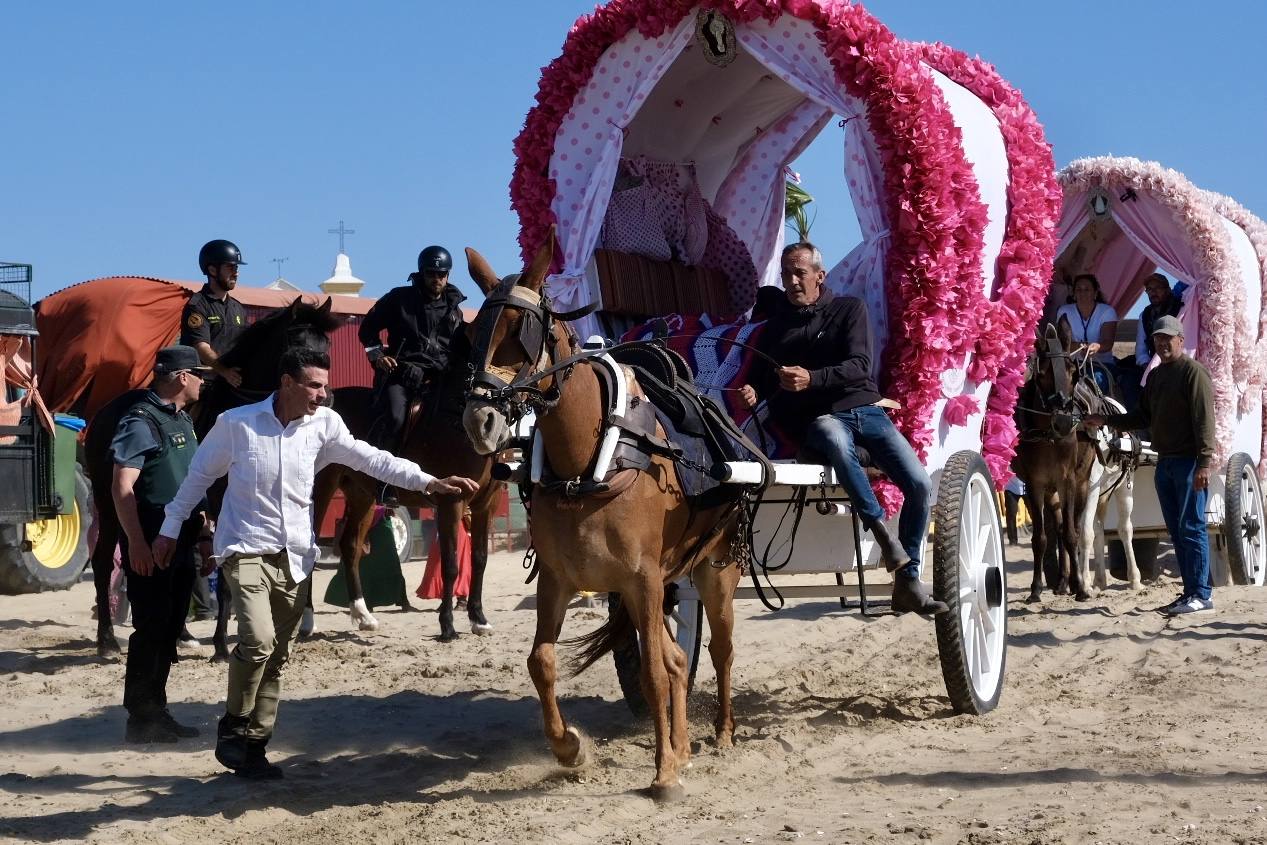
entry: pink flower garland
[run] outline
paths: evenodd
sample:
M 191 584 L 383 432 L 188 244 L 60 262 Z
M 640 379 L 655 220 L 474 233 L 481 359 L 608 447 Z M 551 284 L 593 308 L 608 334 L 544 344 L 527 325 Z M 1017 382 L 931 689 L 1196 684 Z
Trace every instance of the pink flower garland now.
M 981 99 L 992 111 L 1000 124 L 1009 164 L 1008 196 L 1010 209 L 997 268 L 996 295 L 991 303 L 978 296 L 972 310 L 977 322 L 974 356 L 967 375 L 979 383 L 992 382 L 982 433 L 982 451 L 995 483 L 1001 486 L 1011 477 L 1010 464 L 1018 437 L 1013 414 L 1023 377 L 1024 362 L 1032 343 L 1046 297 L 1057 243 L 1055 231 L 1061 210 L 1062 196 L 1050 147 L 1038 119 L 1019 91 L 1005 81 L 990 64 L 942 44 L 917 44 L 925 62 Z M 947 405 L 944 418 L 953 425 L 952 406 L 954 398 Z
M 961 136 L 935 82 L 921 65 L 920 56 L 857 4 L 808 0 L 713 0 L 702 5 L 719 9 L 740 24 L 761 17 L 773 20 L 786 11 L 813 24 L 840 82 L 849 93 L 865 102 L 870 126 L 882 158 L 886 201 L 893 239 L 887 258 L 889 311 L 893 334 L 883 357 L 887 392 L 902 399 L 896 421 L 922 457 L 932 442 L 931 418 L 941 394 L 940 373 L 959 365 L 978 342 L 978 313 L 970 287 L 959 283 L 966 276 L 975 277 L 980 263 L 986 212 L 962 147 Z M 554 219 L 551 204 L 556 191 L 548 173 L 554 138 L 578 91 L 587 83 L 602 53 L 636 26 L 645 37 L 655 37 L 680 22 L 690 8 L 668 0 L 615 0 L 576 22 L 565 43 L 562 55 L 543 71 L 536 103 L 514 145 L 517 163 L 511 186 L 512 205 L 521 219 L 520 245 L 526 257 L 536 248 Z M 885 493 L 885 506 L 893 505 L 893 495 Z
M 1227 234 L 1208 198 L 1181 174 L 1154 162 L 1146 162 L 1133 158 L 1098 157 L 1074 161 L 1058 174 L 1067 201 L 1074 201 L 1094 187 L 1110 185 L 1146 192 L 1171 211 L 1189 236 L 1197 263 L 1196 278 L 1190 280 L 1200 297 L 1199 334 L 1195 356 L 1209 371 L 1213 382 L 1216 425 L 1216 466 L 1225 463 L 1235 427 L 1237 400 L 1235 382 L 1237 335 L 1243 325 L 1244 293 Z
M 1262 390 L 1267 372 L 1267 225 L 1258 217 L 1230 198 L 1207 191 L 1207 198 L 1216 211 L 1245 231 L 1251 242 L 1259 262 L 1260 292 L 1260 313 L 1256 331 L 1246 322 L 1244 340 L 1238 337 L 1236 371 L 1245 375 L 1247 387 L 1241 397 L 1239 410 L 1244 413 L 1254 398 L 1262 399 L 1267 410 L 1267 396 Z M 1259 471 L 1260 477 L 1267 472 L 1267 411 L 1264 410 L 1263 441 L 1260 450 Z

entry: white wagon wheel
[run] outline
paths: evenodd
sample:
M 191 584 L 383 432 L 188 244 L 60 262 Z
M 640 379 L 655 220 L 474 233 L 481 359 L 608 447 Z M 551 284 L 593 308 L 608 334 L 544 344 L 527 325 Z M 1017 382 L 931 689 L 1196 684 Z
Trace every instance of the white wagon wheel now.
M 1223 530 L 1227 551 L 1227 560 L 1232 580 L 1237 585 L 1263 586 L 1267 578 L 1267 563 L 1264 559 L 1264 508 L 1261 488 L 1253 460 L 1245 453 L 1235 453 L 1230 458 L 1227 465 L 1224 501 L 1225 511 Z
M 406 506 L 398 506 L 390 512 L 391 519 L 390 525 L 397 554 L 401 564 L 410 561 L 413 556 L 413 538 L 414 532 L 409 510 Z
M 670 587 L 677 587 L 672 603 L 665 615 L 665 624 L 670 634 L 682 649 L 688 659 L 688 692 L 692 689 L 701 653 L 704 619 L 702 603 L 689 579 L 681 579 Z M 613 650 L 613 658 L 623 696 L 634 715 L 645 716 L 649 712 L 641 686 L 641 656 L 636 632 L 630 639 Z M 609 597 L 609 615 L 618 608 L 620 600 L 619 594 L 611 593 Z
M 1002 690 L 1006 658 L 1006 582 L 995 490 L 986 464 L 979 454 L 967 450 L 954 453 L 942 472 L 934 509 L 934 586 L 937 597 L 948 604 L 951 612 L 936 616 L 936 631 L 941 665 L 949 697 L 956 712 L 982 715 L 997 706 Z

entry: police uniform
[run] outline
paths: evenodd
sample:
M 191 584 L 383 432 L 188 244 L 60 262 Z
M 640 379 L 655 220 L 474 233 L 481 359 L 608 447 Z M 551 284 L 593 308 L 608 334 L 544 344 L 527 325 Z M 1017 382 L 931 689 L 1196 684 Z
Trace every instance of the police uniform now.
M 125 676 L 124 705 L 132 719 L 140 721 L 159 719 L 167 710 L 166 683 L 180 634 L 184 624 L 195 578 L 194 550 L 203 522 L 201 508 L 184 525 L 169 567 L 142 576 L 131 570 L 126 533 L 121 538 L 128 596 L 132 611 L 133 631 L 129 640 Z M 185 413 L 166 403 L 152 389 L 122 418 L 111 446 L 116 465 L 141 470 L 133 488 L 140 525 L 147 542 L 153 542 L 162 524 L 165 506 L 175 495 L 188 470 L 197 446 L 192 420 Z
M 180 344 L 193 347 L 198 343 L 208 343 L 217 356 L 223 355 L 235 342 L 247 325 L 245 310 L 241 304 L 230 295 L 219 301 L 212 296 L 211 286 L 208 284 L 189 298 L 182 313 Z
M 447 368 L 454 342 L 465 342 L 461 304 L 466 297 L 450 283 L 438 297 L 430 298 L 415 286 L 395 287 L 375 303 L 359 325 L 358 336 L 373 360 L 384 355 L 396 358 L 397 368 L 389 374 L 376 373 L 376 385 L 380 390 L 378 402 L 379 411 L 386 416 L 369 439 L 381 448 L 389 449 L 402 430 L 411 396 L 422 395 L 424 382 L 431 382 Z M 380 347 L 380 334 L 387 332 L 387 342 Z

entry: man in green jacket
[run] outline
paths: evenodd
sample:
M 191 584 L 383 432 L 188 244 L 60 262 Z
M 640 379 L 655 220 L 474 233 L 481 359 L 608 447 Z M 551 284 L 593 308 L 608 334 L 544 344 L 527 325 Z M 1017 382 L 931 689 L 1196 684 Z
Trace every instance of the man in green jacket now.
M 1125 414 L 1088 416 L 1085 421 L 1091 428 L 1106 423 L 1121 429 L 1151 428 L 1152 446 L 1159 456 L 1155 474 L 1155 486 L 1163 515 L 1176 555 L 1184 589 L 1178 598 L 1158 610 L 1166 615 L 1180 615 L 1214 610 L 1205 517 L 1208 484 L 1215 447 L 1215 433 L 1212 385 L 1208 370 L 1184 353 L 1182 323 L 1174 316 L 1162 316 L 1154 322 L 1152 334 L 1155 350 L 1161 363 L 1149 375 L 1137 409 Z
M 184 625 L 196 574 L 193 558 L 194 544 L 205 537 L 204 561 L 211 561 L 209 535 L 205 531 L 202 507 L 195 510 L 180 531 L 176 554 L 168 561 L 154 561 L 150 547 L 163 522 L 165 505 L 174 497 L 186 475 L 197 446 L 193 426 L 184 408 L 197 399 L 207 372 L 194 348 L 176 345 L 158 351 L 151 388 L 122 418 L 111 445 L 114 463 L 112 493 L 123 533 L 122 544 L 128 597 L 132 608 L 133 631 L 128 642 L 123 706 L 129 711 L 125 738 L 130 743 L 176 742 L 178 738 L 198 736 L 198 729 L 177 723 L 167 708 L 166 686 L 178 639 Z

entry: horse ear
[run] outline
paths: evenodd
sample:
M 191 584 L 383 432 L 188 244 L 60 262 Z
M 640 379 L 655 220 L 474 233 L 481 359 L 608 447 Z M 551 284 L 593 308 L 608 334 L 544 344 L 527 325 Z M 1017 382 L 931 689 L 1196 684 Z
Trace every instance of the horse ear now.
M 1066 315 L 1062 315 L 1056 326 L 1056 333 L 1062 347 L 1067 352 L 1071 350 L 1073 346 L 1072 329 L 1071 324 Z
M 557 226 L 552 224 L 547 234 L 546 239 L 535 255 L 532 262 L 524 272 L 518 284 L 529 288 L 540 293 L 553 261 L 554 246 Z
M 328 297 L 325 301 L 318 309 L 319 312 L 324 315 L 330 313 L 332 306 L 332 297 Z
M 297 296 L 288 306 L 289 315 L 293 318 L 297 314 L 299 307 L 302 303 L 302 296 Z
M 465 251 L 468 264 L 468 271 L 471 277 L 486 295 L 490 293 L 499 285 L 500 281 L 485 258 L 473 248 L 467 247 Z

